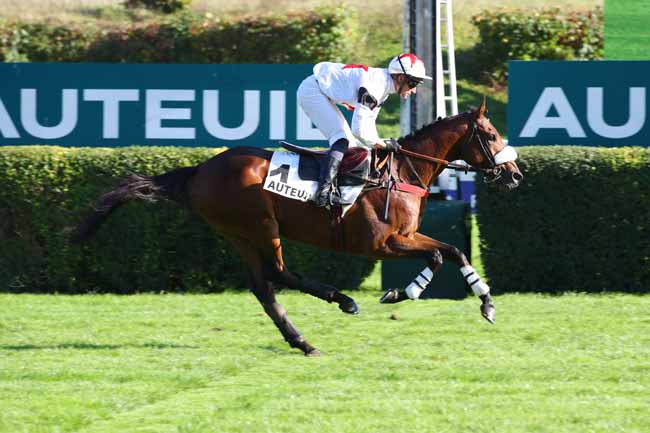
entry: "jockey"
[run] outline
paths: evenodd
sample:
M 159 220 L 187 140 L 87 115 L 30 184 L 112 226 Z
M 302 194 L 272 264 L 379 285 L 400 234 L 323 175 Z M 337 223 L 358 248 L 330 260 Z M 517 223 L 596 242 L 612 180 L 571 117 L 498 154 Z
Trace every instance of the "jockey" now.
M 403 99 L 417 92 L 417 86 L 430 77 L 426 75 L 424 63 L 415 54 L 403 53 L 391 59 L 387 68 L 374 68 L 357 64 L 343 64 L 327 62 L 318 63 L 313 67 L 314 74 L 304 79 L 298 89 L 298 101 L 304 112 L 329 141 L 330 148 L 325 166 L 321 172 L 319 186 L 314 199 L 316 206 L 322 207 L 331 204 L 341 204 L 338 196 L 332 194 L 332 184 L 335 179 L 345 151 L 351 146 L 356 146 L 357 142 L 366 147 L 387 148 L 386 144 L 378 137 L 375 122 L 382 105 L 391 93 L 397 93 Z M 350 128 L 336 104 L 342 105 L 354 111 Z

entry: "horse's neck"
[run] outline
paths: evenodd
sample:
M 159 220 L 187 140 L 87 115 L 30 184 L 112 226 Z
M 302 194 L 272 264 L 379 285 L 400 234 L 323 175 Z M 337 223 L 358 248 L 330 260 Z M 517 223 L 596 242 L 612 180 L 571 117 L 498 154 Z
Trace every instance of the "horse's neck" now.
M 416 141 L 415 137 L 410 137 L 403 145 L 405 149 L 424 155 L 449 161 L 453 159 L 458 159 L 459 152 L 453 145 L 457 140 L 447 143 L 441 138 L 440 134 L 433 134 L 430 136 Z M 433 164 L 429 162 L 414 158 L 410 158 L 419 178 L 429 187 L 433 181 L 442 171 L 445 167 L 441 164 Z M 400 177 L 412 183 L 420 183 L 416 176 L 410 168 L 408 163 L 400 165 Z

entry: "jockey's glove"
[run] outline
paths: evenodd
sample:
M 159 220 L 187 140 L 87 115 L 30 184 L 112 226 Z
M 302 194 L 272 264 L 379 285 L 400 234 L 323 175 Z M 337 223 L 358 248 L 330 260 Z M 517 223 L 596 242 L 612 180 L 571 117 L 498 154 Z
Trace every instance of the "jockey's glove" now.
M 401 147 L 397 140 L 393 138 L 383 140 L 385 145 L 385 149 L 390 152 L 394 152 L 396 153 L 400 151 Z

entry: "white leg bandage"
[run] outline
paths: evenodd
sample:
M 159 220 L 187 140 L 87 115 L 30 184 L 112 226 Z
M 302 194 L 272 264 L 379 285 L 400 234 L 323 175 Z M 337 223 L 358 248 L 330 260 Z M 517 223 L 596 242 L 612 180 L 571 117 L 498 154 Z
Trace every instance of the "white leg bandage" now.
M 460 268 L 461 272 L 466 281 L 473 291 L 477 296 L 485 295 L 489 293 L 490 289 L 488 285 L 482 281 L 480 277 L 474 268 L 470 265 Z
M 406 287 L 405 292 L 410 299 L 414 300 L 418 299 L 421 294 L 426 288 L 429 283 L 430 283 L 433 276 L 433 271 L 428 267 L 427 267 Z

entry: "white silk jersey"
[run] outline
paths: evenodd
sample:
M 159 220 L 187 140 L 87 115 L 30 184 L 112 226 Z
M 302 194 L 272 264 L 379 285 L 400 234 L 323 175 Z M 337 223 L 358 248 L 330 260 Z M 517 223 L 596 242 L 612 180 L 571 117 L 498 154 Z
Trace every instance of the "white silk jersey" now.
M 377 132 L 375 122 L 382 105 L 391 93 L 396 93 L 391 76 L 386 68 L 374 68 L 363 65 L 322 62 L 315 65 L 313 69 L 314 75 L 323 94 L 329 98 L 333 103 L 345 106 L 354 110 L 351 125 L 352 134 L 364 145 L 369 146 L 381 142 Z

